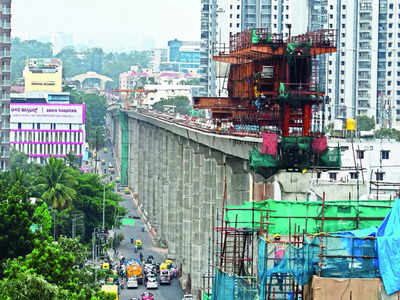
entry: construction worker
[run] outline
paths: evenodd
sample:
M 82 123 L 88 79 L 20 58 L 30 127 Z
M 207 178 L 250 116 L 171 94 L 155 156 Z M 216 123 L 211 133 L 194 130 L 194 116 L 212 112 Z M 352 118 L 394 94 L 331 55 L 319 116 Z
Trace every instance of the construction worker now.
M 285 251 L 285 247 L 280 242 L 281 238 L 280 234 L 275 234 L 273 235 L 274 245 L 275 243 L 273 250 L 272 249 L 274 256 L 274 268 L 278 266 L 281 262 L 284 256 Z M 277 282 L 281 291 L 283 290 L 283 275 L 278 272 L 276 272 L 271 275 L 270 279 L 272 282 L 272 278 L 275 276 L 277 280 Z

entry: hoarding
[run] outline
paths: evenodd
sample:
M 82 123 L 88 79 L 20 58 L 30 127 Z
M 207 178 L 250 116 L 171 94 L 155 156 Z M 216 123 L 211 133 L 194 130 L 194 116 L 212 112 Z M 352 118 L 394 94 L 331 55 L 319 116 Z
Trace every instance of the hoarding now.
M 59 104 L 37 103 L 10 103 L 10 118 L 11 123 L 60 123 L 81 124 L 85 124 L 85 104 Z

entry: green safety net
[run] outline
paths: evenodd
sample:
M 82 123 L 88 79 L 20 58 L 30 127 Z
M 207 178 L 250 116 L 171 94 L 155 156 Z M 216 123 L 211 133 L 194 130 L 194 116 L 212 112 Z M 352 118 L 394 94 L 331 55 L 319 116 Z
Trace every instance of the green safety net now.
M 132 226 L 132 228 L 135 224 L 135 220 L 130 218 L 123 218 L 121 224 L 122 222 L 122 225 Z
M 121 173 L 120 184 L 123 185 L 128 185 L 128 175 L 129 153 L 129 136 L 128 121 L 128 117 L 126 113 L 120 111 L 119 114 L 120 118 L 121 130 Z
M 254 30 L 253 28 L 252 33 L 252 43 L 255 44 L 259 43 L 260 41 L 260 39 L 255 28 Z
M 285 234 L 289 234 L 289 221 L 293 229 L 295 224 L 303 233 L 303 230 L 311 234 L 321 232 L 322 201 L 309 202 L 281 201 L 269 200 L 257 202 L 246 202 L 242 205 L 238 206 L 227 206 L 227 210 L 225 217 L 228 226 L 235 227 L 236 217 L 237 216 L 236 228 L 251 228 L 255 230 L 260 229 L 261 214 L 263 214 L 264 231 L 266 228 L 267 219 L 266 221 L 267 212 L 269 209 L 269 221 L 268 232 L 272 234 L 276 233 Z M 324 232 L 330 232 L 347 231 L 356 229 L 358 224 L 358 228 L 367 228 L 373 226 L 378 226 L 389 212 L 393 202 L 380 200 L 381 201 L 362 200 L 364 201 L 334 201 L 325 203 L 324 218 Z M 371 220 L 365 218 L 382 218 L 382 220 Z M 342 218 L 341 220 L 335 219 L 328 219 L 333 217 L 338 218 Z
M 331 149 L 326 151 L 326 153 L 320 156 L 319 162 L 320 162 L 319 166 L 326 167 L 340 168 L 342 165 L 341 156 L 341 152 L 340 147 L 335 147 L 337 148 Z
M 379 270 L 377 262 L 376 240 L 367 238 L 375 229 L 370 228 L 363 232 L 359 231 L 361 235 L 350 233 L 320 237 L 316 237 L 311 240 L 305 240 L 305 244 L 301 247 L 295 247 L 290 244 L 284 244 L 284 254 L 282 259 L 277 261 L 275 258 L 275 252 L 277 244 L 267 242 L 263 239 L 258 239 L 258 274 L 260 282 L 260 299 L 271 299 L 274 290 L 278 291 L 281 286 L 285 286 L 285 296 L 293 295 L 295 286 L 291 284 L 291 278 L 298 284 L 302 286 L 310 282 L 313 275 L 317 275 L 319 271 L 320 254 L 322 254 L 321 277 L 344 278 L 375 278 L 379 276 Z M 278 275 L 281 279 L 281 282 L 278 281 Z M 322 242 L 323 247 L 320 246 Z
M 230 274 L 220 271 L 218 268 L 215 273 L 213 284 L 211 300 L 234 300 L 238 299 L 245 300 L 253 300 L 258 299 L 258 293 L 257 288 L 253 287 L 252 286 L 249 281 L 242 277 L 238 276 L 234 274 Z
M 289 93 L 286 88 L 285 84 L 281 82 L 280 85 L 279 89 L 279 93 L 280 97 L 285 98 L 287 98 L 289 95 Z
M 261 154 L 261 152 L 256 149 L 252 149 L 250 153 L 249 162 L 250 167 L 257 169 L 257 168 L 264 167 L 269 167 L 274 168 L 279 167 L 279 161 L 275 159 L 272 155 L 265 154 Z
M 207 295 L 209 294 L 203 291 L 202 298 L 202 300 L 211 300 L 211 296 L 209 295 Z

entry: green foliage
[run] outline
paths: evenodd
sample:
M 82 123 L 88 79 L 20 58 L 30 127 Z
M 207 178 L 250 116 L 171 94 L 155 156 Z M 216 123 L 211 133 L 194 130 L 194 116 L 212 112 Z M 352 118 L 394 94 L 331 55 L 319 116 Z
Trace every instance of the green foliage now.
M 32 242 L 35 235 L 29 228 L 32 224 L 33 206 L 29 201 L 28 197 L 27 190 L 18 183 L 11 187 L 7 187 L 3 182 L 1 189 L 2 190 L 0 202 L 0 261 L 3 261 L 8 258 L 12 258 L 27 254 L 32 248 Z
M 61 238 L 57 243 L 51 240 L 35 240 L 33 251 L 24 258 L 20 258 L 6 261 L 4 273 L 4 279 L 0 282 L 0 286 L 7 286 L 17 294 L 10 294 L 11 299 L 110 299 L 100 292 L 97 284 L 95 283 L 93 270 L 86 268 L 79 269 L 78 266 L 83 260 L 82 254 L 85 254 L 85 249 L 75 240 L 65 238 Z M 17 289 L 23 279 L 29 280 L 30 290 L 22 289 Z M 5 294 L 7 296 L 8 292 L 4 290 L 0 292 L 0 297 Z M 31 298 L 23 298 L 28 294 Z M 33 297 L 36 295 L 41 295 L 40 297 Z M 39 293 L 43 293 L 44 297 L 43 296 Z
M 22 76 L 22 72 L 25 66 L 27 58 L 49 58 L 53 57 L 51 43 L 44 43 L 34 40 L 27 40 L 23 41 L 18 38 L 13 38 L 11 42 L 12 45 L 11 50 L 11 54 L 12 58 L 11 63 L 11 78 L 13 81 L 18 78 Z
M 382 128 L 374 132 L 375 136 L 375 138 L 384 139 L 382 138 L 391 139 L 395 139 L 396 141 L 400 141 L 400 131 L 399 131 L 395 129 Z
M 75 183 L 75 179 L 71 173 L 72 169 L 67 167 L 64 161 L 50 156 L 46 164 L 40 171 L 39 183 L 38 187 L 42 189 L 42 199 L 46 201 L 51 206 L 60 210 L 69 206 L 73 203 L 72 202 L 76 195 L 76 191 L 72 187 Z
M 40 225 L 41 229 L 43 235 L 47 236 L 51 234 L 50 233 L 52 226 L 52 218 L 49 212 L 48 207 L 46 202 L 43 202 L 40 206 L 36 207 L 36 208 L 33 215 L 33 219 L 34 223 Z
M 132 65 L 136 65 L 142 68 L 148 67 L 150 62 L 151 51 L 134 51 L 127 53 L 105 53 L 102 49 L 97 47 L 88 49 L 80 53 L 72 46 L 67 46 L 54 56 L 63 61 L 63 77 L 68 79 L 76 75 L 92 71 L 111 77 L 114 81 L 107 84 L 107 88 L 114 88 L 118 87 L 120 73 L 128 71 Z M 51 43 L 43 43 L 34 40 L 28 41 L 22 41 L 15 37 L 12 41 L 11 53 L 12 57 L 12 80 L 22 77 L 22 72 L 25 66 L 26 58 L 53 58 Z
M 102 96 L 94 94 L 87 94 L 79 92 L 73 92 L 71 95 L 71 103 L 76 103 L 78 104 L 85 103 L 86 119 L 86 136 L 88 141 L 91 148 L 97 150 L 103 147 L 105 142 L 104 139 L 105 116 L 106 112 L 106 99 Z
M 369 118 L 369 117 L 364 115 L 360 115 L 356 117 L 357 130 L 362 131 L 369 131 L 374 129 L 375 127 L 375 121 L 374 117 Z
M 156 110 L 160 111 L 164 111 L 164 106 L 166 105 L 170 105 L 175 106 L 175 112 L 181 114 L 189 115 L 189 113 L 192 108 L 192 106 L 188 98 L 184 96 L 176 96 L 178 97 L 169 98 L 169 99 L 158 102 L 153 105 L 153 109 Z

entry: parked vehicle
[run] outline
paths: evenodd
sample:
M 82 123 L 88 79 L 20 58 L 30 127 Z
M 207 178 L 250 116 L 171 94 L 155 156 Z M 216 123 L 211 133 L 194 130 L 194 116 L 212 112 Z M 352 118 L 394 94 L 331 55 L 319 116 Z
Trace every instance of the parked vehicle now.
M 188 294 L 184 295 L 185 296 L 181 299 L 184 300 L 193 300 L 193 296 L 191 294 Z

